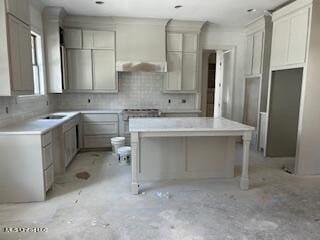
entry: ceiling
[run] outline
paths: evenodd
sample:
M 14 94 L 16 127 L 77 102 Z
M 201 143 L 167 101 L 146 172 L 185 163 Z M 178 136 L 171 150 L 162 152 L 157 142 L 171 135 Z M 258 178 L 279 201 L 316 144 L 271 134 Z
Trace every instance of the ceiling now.
M 69 14 L 75 15 L 98 16 L 116 16 L 139 17 L 164 18 L 169 18 L 185 20 L 194 20 L 209 21 L 218 25 L 237 26 L 242 26 L 259 16 L 263 15 L 264 10 L 271 10 L 288 1 L 289 0 L 104 0 L 104 5 L 99 5 L 95 4 L 95 0 L 32 0 L 47 6 L 59 6 L 64 7 Z M 247 9 L 256 9 L 256 12 L 248 13 Z M 179 9 L 174 8 L 175 5 L 183 5 L 183 7 Z

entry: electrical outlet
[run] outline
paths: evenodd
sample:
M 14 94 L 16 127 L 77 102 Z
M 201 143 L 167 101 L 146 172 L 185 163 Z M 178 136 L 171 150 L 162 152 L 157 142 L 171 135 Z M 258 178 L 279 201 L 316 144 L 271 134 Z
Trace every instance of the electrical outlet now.
M 9 107 L 7 105 L 5 109 L 7 115 L 8 113 L 9 115 Z
M 171 99 L 168 99 L 168 103 L 171 104 Z
M 47 101 L 46 100 L 46 105 L 49 106 L 49 102 Z
M 88 99 L 88 103 L 91 103 L 91 99 Z

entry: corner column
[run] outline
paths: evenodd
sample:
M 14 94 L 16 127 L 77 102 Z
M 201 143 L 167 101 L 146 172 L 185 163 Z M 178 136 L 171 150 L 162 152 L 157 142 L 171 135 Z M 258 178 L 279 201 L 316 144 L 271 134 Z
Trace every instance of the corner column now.
M 250 145 L 252 134 L 251 132 L 245 132 L 242 137 L 243 141 L 243 159 L 242 168 L 242 172 L 240 180 L 240 189 L 243 190 L 248 190 L 249 188 L 249 178 L 248 173 L 249 161 Z
M 131 133 L 131 156 L 132 174 L 132 194 L 136 194 L 135 195 L 139 194 L 139 186 L 138 182 L 139 166 L 140 159 L 139 152 L 140 146 L 139 133 L 137 132 L 133 132 L 135 133 Z

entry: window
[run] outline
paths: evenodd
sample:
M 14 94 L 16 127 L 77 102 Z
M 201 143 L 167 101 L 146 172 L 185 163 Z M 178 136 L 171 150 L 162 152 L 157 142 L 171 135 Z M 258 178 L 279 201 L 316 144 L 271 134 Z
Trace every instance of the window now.
M 32 95 L 27 95 L 17 96 L 17 102 L 23 102 L 32 100 L 37 99 L 45 94 L 45 84 L 43 61 L 43 53 L 41 35 L 33 31 L 31 31 L 31 42 L 32 64 L 33 71 L 34 87 L 34 94 Z
M 32 57 L 33 77 L 34 81 L 34 93 L 35 95 L 39 95 L 41 94 L 40 85 L 40 69 L 38 61 L 38 49 L 39 49 L 37 45 L 37 37 L 33 32 L 31 35 L 31 39 Z

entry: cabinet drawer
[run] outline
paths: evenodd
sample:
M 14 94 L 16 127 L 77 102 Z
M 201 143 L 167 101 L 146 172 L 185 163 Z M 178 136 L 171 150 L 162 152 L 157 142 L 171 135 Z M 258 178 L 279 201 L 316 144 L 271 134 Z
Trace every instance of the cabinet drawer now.
M 108 121 L 117 122 L 118 120 L 118 115 L 116 114 L 84 114 L 83 116 L 83 120 L 87 122 L 89 121 L 94 122 L 103 122 Z
M 53 164 L 53 159 L 52 144 L 50 144 L 44 147 L 43 148 L 42 154 L 43 156 L 43 165 L 44 169 L 46 169 L 51 165 Z
M 48 132 L 48 133 L 42 135 L 42 145 L 43 147 L 51 143 L 52 141 L 52 132 Z
M 74 118 L 72 119 L 63 125 L 63 132 L 65 132 L 73 127 L 77 125 L 77 120 L 78 119 Z
M 44 171 L 44 176 L 45 186 L 45 190 L 48 191 L 50 189 L 54 182 L 54 169 L 52 164 L 49 168 Z
M 89 135 L 110 134 L 115 134 L 115 136 L 118 132 L 118 124 L 113 122 L 109 122 L 111 123 L 85 123 L 84 128 L 84 134 Z
M 111 147 L 111 138 L 116 136 L 105 135 L 101 135 L 99 136 L 85 136 L 84 139 L 84 144 L 85 148 L 98 148 L 107 147 Z

